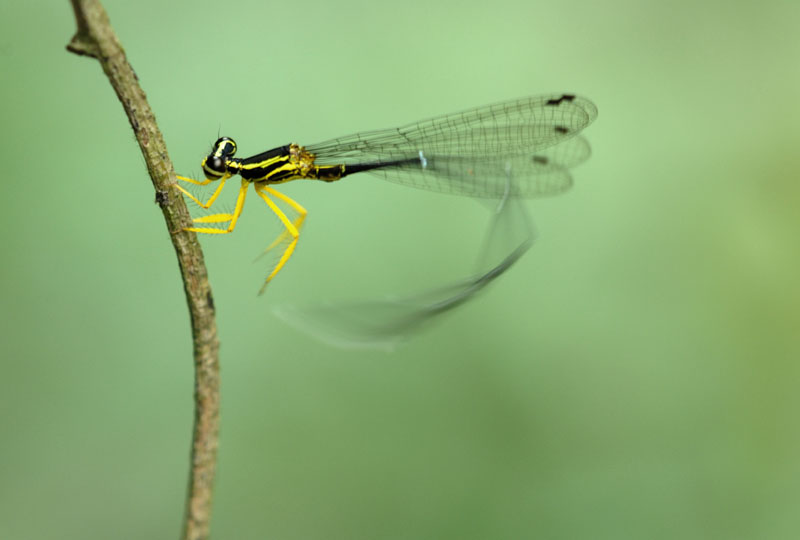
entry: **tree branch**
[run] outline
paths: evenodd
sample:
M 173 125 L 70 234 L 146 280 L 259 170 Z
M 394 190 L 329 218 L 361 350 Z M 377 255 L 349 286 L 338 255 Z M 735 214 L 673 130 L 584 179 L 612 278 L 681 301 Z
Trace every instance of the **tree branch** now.
M 129 63 L 99 0 L 71 0 L 77 22 L 77 32 L 67 46 L 68 51 L 97 59 L 121 102 L 136 136 L 156 192 L 156 201 L 162 210 L 178 260 L 190 313 L 194 348 L 195 382 L 195 417 L 189 487 L 183 530 L 184 540 L 195 540 L 208 538 L 218 441 L 219 405 L 219 380 L 218 343 L 213 300 L 201 249 L 194 232 L 186 232 L 183 228 L 191 226 L 191 217 L 180 193 L 173 188 L 175 181 L 173 166 L 167 154 L 166 146 L 136 75 Z

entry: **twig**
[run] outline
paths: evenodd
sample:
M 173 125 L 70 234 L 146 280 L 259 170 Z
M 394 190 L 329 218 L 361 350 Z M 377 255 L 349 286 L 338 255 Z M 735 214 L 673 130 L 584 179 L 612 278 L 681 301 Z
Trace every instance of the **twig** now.
M 190 313 L 194 346 L 195 382 L 195 418 L 192 449 L 192 460 L 186 510 L 184 518 L 183 536 L 184 540 L 195 540 L 208 538 L 218 441 L 219 405 L 219 381 L 218 342 L 213 301 L 202 252 L 194 232 L 184 232 L 185 227 L 191 226 L 191 218 L 181 195 L 173 186 L 175 182 L 173 167 L 151 109 L 120 44 L 110 25 L 109 19 L 99 0 L 71 0 L 77 23 L 77 32 L 66 48 L 71 52 L 96 58 L 100 63 L 125 110 L 145 159 L 149 173 L 156 191 L 156 201 L 162 210 L 178 259 Z

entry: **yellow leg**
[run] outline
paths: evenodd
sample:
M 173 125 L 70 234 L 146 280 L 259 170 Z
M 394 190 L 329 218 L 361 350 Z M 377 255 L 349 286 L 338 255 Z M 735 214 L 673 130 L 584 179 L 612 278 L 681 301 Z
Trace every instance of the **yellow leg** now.
M 222 229 L 207 227 L 195 227 L 187 228 L 184 230 L 210 234 L 224 234 L 231 233 L 234 229 L 243 209 L 243 208 L 249 185 L 249 181 L 242 179 L 241 186 L 233 213 L 229 214 L 216 214 L 194 219 L 193 221 L 197 223 L 222 223 L 231 221 L 226 229 Z
M 292 238 L 289 244 L 284 251 L 275 267 L 265 280 L 264 284 L 258 294 L 262 294 L 267 285 L 277 274 L 283 267 L 292 255 L 297 243 L 299 236 L 299 230 L 303 223 L 307 215 L 307 211 L 303 207 L 287 196 L 265 185 L 256 184 L 255 188 L 257 193 L 278 217 L 284 225 L 285 230 L 265 251 L 265 253 L 273 248 L 290 236 Z M 283 211 L 268 196 L 273 195 L 288 204 L 293 209 L 298 212 L 299 216 L 294 222 L 290 221 Z
M 177 183 L 175 187 L 200 206 L 205 209 L 207 209 L 212 205 L 219 195 L 225 184 L 225 182 L 232 176 L 229 174 L 225 174 L 220 180 L 220 184 L 205 204 L 202 202 Z M 176 175 L 176 178 L 180 181 L 203 186 L 208 184 L 214 180 L 207 179 L 204 181 L 199 181 L 186 177 Z
M 298 217 L 292 223 L 299 234 L 301 228 L 307 215 L 307 210 L 289 197 L 267 186 L 262 186 L 263 190 L 285 202 L 294 210 L 298 213 Z M 262 254 L 262 256 L 287 239 L 291 234 L 288 228 L 287 228 L 266 248 Z
M 195 180 L 191 178 L 178 175 L 176 175 L 176 178 L 181 181 L 194 184 L 203 186 L 207 185 L 211 182 L 214 180 L 208 179 L 201 181 Z

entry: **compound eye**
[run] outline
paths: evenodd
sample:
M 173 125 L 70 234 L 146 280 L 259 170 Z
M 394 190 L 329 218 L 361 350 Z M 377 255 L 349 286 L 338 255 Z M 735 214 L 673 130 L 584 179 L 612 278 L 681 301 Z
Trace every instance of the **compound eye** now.
M 206 177 L 210 179 L 218 179 L 224 175 L 226 171 L 226 166 L 223 158 L 213 155 L 209 155 L 204 161 L 202 165 Z
M 211 156 L 209 160 L 207 160 L 207 168 L 215 172 L 224 172 L 224 163 L 221 157 Z
M 230 138 L 226 137 L 222 137 L 215 142 L 214 146 L 215 150 L 214 154 L 222 155 L 233 156 L 236 152 L 237 147 L 235 142 Z

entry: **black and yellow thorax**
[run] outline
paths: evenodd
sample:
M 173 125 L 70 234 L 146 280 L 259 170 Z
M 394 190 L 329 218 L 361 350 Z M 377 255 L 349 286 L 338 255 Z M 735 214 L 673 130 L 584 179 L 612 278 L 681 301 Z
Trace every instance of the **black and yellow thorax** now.
M 307 151 L 304 147 L 294 143 L 272 149 L 262 153 L 246 158 L 233 157 L 236 151 L 236 144 L 231 138 L 223 137 L 215 143 L 211 153 L 203 160 L 202 166 L 207 179 L 219 179 L 225 176 L 240 175 L 244 180 L 267 184 L 276 184 L 298 179 L 314 179 L 328 181 L 338 180 L 346 174 L 344 164 L 328 165 L 315 165 L 315 155 Z

